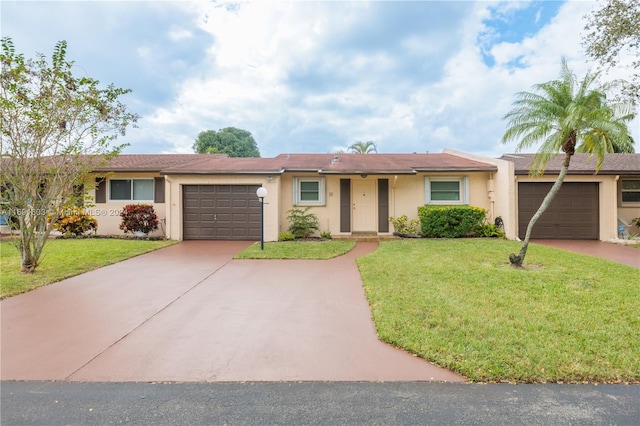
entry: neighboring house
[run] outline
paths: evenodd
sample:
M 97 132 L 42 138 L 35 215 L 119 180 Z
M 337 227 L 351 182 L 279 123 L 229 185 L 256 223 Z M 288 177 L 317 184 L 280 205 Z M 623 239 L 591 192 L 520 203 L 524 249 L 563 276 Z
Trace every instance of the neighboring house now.
M 532 238 L 557 239 L 587 239 L 610 240 L 618 237 L 618 226 L 640 216 L 640 154 L 606 154 L 601 168 L 596 174 L 597 157 L 586 154 L 575 154 L 571 160 L 569 171 L 559 192 L 549 208 L 541 217 L 533 229 Z M 529 175 L 534 154 L 507 154 L 500 158 L 513 162 L 517 186 L 515 207 L 517 212 L 517 236 L 523 239 L 528 222 L 538 208 L 559 173 L 564 155 L 558 155 L 549 162 L 543 175 L 534 178 Z
M 125 205 L 144 203 L 153 205 L 154 209 L 160 220 L 160 229 L 153 235 L 166 235 L 166 222 L 167 210 L 165 200 L 165 176 L 160 173 L 162 169 L 196 161 L 200 159 L 215 157 L 226 157 L 222 155 L 199 154 L 124 154 L 116 157 L 107 164 L 95 169 L 95 190 L 90 191 L 89 195 L 93 200 L 93 205 L 86 208 L 87 212 L 98 220 L 98 235 L 115 235 L 124 233 L 119 228 L 121 221 L 120 212 Z
M 273 158 L 230 158 L 218 155 L 122 155 L 96 171 L 104 175 L 94 193 L 95 206 L 88 210 L 99 220 L 98 234 L 117 234 L 120 221 L 118 212 L 125 204 L 143 202 L 153 204 L 162 224 L 158 234 L 163 233 L 169 238 L 179 240 L 188 239 L 255 240 L 260 238 L 260 204 L 256 194 L 257 187 L 264 186 L 268 192 L 264 205 L 265 240 L 273 241 L 289 227 L 287 216 L 289 209 L 310 207 L 319 219 L 321 231 L 327 231 L 336 236 L 349 236 L 357 234 L 391 235 L 393 230 L 388 218 L 406 215 L 410 218 L 417 218 L 418 207 L 425 204 L 470 205 L 486 208 L 491 222 L 497 216 L 509 214 L 509 197 L 497 198 L 496 187 L 511 187 L 511 163 L 448 150 L 442 153 L 430 154 L 283 154 Z M 505 223 L 507 234 L 514 237 L 514 223 Z
M 98 234 L 119 234 L 119 212 L 126 203 L 152 203 L 161 221 L 161 229 L 155 233 L 173 239 L 260 240 L 261 218 L 260 203 L 255 192 L 261 185 L 268 190 L 264 208 L 265 241 L 275 241 L 289 226 L 287 216 L 289 209 L 310 207 L 320 221 L 320 231 L 327 231 L 338 238 L 359 235 L 391 235 L 394 230 L 388 218 L 406 215 L 411 219 L 417 218 L 418 207 L 426 204 L 478 206 L 487 210 L 490 223 L 501 216 L 507 238 L 522 238 L 529 220 L 558 174 L 561 156 L 551 160 L 544 175 L 535 178 L 528 176 L 533 154 L 510 154 L 496 159 L 446 149 L 442 153 L 414 154 L 282 154 L 273 158 L 229 158 L 223 155 L 199 154 L 121 155 L 95 172 L 100 174 L 97 189 L 91 193 L 96 204 L 87 210 L 99 221 Z M 609 240 L 617 237 L 618 217 L 627 222 L 640 215 L 640 154 L 608 154 L 600 172 L 595 174 L 596 159 L 577 153 L 558 198 L 534 228 L 534 238 L 589 239 Z

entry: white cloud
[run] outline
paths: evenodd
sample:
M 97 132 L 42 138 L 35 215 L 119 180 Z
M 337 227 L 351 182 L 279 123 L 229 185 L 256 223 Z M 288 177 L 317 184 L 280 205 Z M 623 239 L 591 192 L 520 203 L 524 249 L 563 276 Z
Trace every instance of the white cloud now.
M 374 140 L 380 152 L 438 151 L 447 147 L 496 157 L 515 148 L 499 144 L 504 128 L 502 117 L 509 109 L 515 93 L 558 76 L 561 56 L 566 56 L 575 72 L 582 76 L 588 68 L 581 48 L 582 17 L 595 5 L 591 2 L 566 1 L 553 19 L 540 14 L 540 3 L 522 2 L 212 2 L 206 1 L 160 2 L 113 3 L 100 3 L 101 7 L 89 7 L 85 2 L 46 2 L 42 3 L 9 2 L 2 15 L 3 31 L 14 33 L 29 46 L 45 45 L 45 53 L 52 49 L 51 38 L 69 38 L 72 57 L 92 76 L 133 89 L 129 104 L 144 115 L 139 128 L 128 132 L 129 152 L 189 152 L 199 131 L 233 126 L 252 131 L 264 157 L 286 152 L 329 152 L 357 141 Z M 526 18 L 539 24 L 532 31 L 519 29 L 515 37 L 503 37 L 513 19 L 526 12 Z M 76 26 L 64 25 L 60 12 L 80 23 Z M 636 121 L 633 138 L 640 140 Z M 624 70 L 610 75 L 624 78 Z

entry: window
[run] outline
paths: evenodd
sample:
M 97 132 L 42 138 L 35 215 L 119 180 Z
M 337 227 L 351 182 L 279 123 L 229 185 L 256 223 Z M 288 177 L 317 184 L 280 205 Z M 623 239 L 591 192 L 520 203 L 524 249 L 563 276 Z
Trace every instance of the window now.
M 640 179 L 621 179 L 621 194 L 623 203 L 640 203 Z
M 324 178 L 294 178 L 293 182 L 294 186 L 294 205 L 325 205 L 325 183 Z
M 110 200 L 115 201 L 128 201 L 132 200 L 137 201 L 154 201 L 154 179 L 110 179 Z
M 449 177 L 425 178 L 425 204 L 440 204 L 444 205 L 451 204 L 468 204 L 468 177 Z

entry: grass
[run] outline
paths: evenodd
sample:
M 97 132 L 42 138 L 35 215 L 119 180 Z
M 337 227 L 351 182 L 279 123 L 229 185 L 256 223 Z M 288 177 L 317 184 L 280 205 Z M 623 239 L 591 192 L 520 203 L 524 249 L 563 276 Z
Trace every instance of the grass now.
M 519 243 L 501 240 L 474 239 L 470 240 L 405 240 L 382 243 L 376 252 L 357 260 L 378 333 L 384 341 L 407 350 L 439 365 L 453 370 L 477 382 L 640 382 L 640 283 L 638 269 L 608 261 L 534 244 L 530 245 L 524 271 L 509 267 L 508 254 L 520 248 Z
M 175 241 L 158 241 L 90 238 L 92 239 L 51 239 L 45 245 L 41 259 L 41 263 L 33 274 L 21 274 L 20 269 L 20 258 L 19 253 L 12 241 L 7 240 L 0 242 L 0 299 L 26 292 L 45 285 L 133 257 L 175 243 Z
M 355 241 L 345 240 L 327 240 L 325 241 L 298 241 L 276 242 L 269 242 L 264 244 L 264 250 L 261 250 L 260 243 L 255 243 L 234 257 L 237 259 L 315 259 L 324 260 L 334 258 L 350 251 L 355 245 Z

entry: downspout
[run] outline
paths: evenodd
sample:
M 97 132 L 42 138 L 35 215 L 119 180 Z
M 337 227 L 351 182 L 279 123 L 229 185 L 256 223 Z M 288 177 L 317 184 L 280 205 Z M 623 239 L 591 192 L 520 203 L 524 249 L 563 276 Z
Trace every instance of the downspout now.
M 491 221 L 495 221 L 495 211 L 494 206 L 495 202 L 494 198 L 495 190 L 495 183 L 493 177 L 493 173 L 489 172 L 488 191 L 488 197 L 490 201 L 490 217 Z
M 614 214 L 615 222 L 614 220 L 615 239 L 619 239 L 621 234 L 618 227 L 619 222 L 618 217 L 619 217 L 618 208 L 618 182 L 620 178 L 620 175 L 616 175 L 614 180 L 616 199 L 614 205 Z

